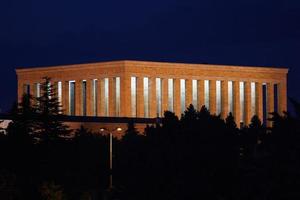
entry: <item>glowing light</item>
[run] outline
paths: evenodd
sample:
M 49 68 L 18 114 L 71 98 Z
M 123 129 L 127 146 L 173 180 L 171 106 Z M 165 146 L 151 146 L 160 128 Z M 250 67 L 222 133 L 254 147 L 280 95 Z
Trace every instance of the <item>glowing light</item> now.
M 205 95 L 204 96 L 205 100 L 204 98 L 205 106 L 208 110 L 209 109 L 209 105 L 210 107 L 209 102 L 209 91 L 210 87 L 209 84 L 209 80 L 204 80 L 204 93 Z
M 198 106 L 198 87 L 197 89 L 198 85 L 198 81 L 196 80 L 192 80 L 192 103 L 195 108 L 199 107 Z
M 161 82 L 161 78 L 156 78 L 156 98 L 157 106 L 156 108 L 157 116 L 160 117 L 162 116 L 162 97 Z
M 222 106 L 221 99 L 221 81 L 217 80 L 216 83 L 216 112 L 218 116 L 220 114 L 222 109 L 221 106 Z
M 75 115 L 75 81 L 69 81 L 69 115 Z
M 239 82 L 240 90 L 240 122 L 244 122 L 245 112 L 244 113 L 245 105 L 245 101 L 244 86 L 244 82 Z
M 173 83 L 173 79 L 168 79 L 168 110 L 172 112 L 173 112 L 174 97 L 174 93 L 173 89 L 174 91 L 173 87 L 174 89 Z
M 255 82 L 251 82 L 251 115 L 252 117 L 255 113 L 256 107 L 256 86 Z
M 144 89 L 143 87 L 144 97 L 144 117 L 149 117 L 149 79 L 148 77 L 144 77 L 143 80 L 143 85 Z
M 109 78 L 104 78 L 104 106 L 105 116 L 109 116 Z
M 184 112 L 186 108 L 185 101 L 186 96 L 185 89 L 185 79 L 180 79 L 180 97 L 181 109 L 181 113 L 185 113 Z
M 228 108 L 229 112 L 233 113 L 233 83 L 232 81 L 228 81 Z
M 131 77 L 131 113 L 132 117 L 136 117 L 137 110 L 136 107 L 137 106 L 136 103 L 136 97 L 137 99 L 136 90 L 136 77 Z
M 120 77 L 116 77 L 115 79 L 116 89 L 115 87 L 116 91 L 115 90 L 116 94 L 116 116 L 118 116 L 119 118 L 120 114 L 120 108 L 121 104 L 120 99 Z
M 93 94 L 93 110 L 94 116 L 97 116 L 97 108 L 98 110 L 97 105 L 97 81 L 98 81 L 97 79 L 93 79 L 93 90 L 92 88 Z

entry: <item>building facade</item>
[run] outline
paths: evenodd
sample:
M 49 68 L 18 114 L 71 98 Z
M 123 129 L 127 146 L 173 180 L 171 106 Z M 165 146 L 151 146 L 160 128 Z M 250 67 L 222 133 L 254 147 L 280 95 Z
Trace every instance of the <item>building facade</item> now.
M 64 114 L 76 116 L 121 117 L 144 118 L 154 118 L 163 116 L 164 111 L 169 110 L 180 116 L 191 103 L 199 110 L 204 104 L 212 114 L 221 115 L 224 119 L 231 111 L 238 125 L 243 124 L 249 124 L 253 115 L 258 115 L 261 120 L 268 118 L 268 113 L 275 111 L 281 113 L 287 110 L 287 77 L 288 69 L 279 68 L 213 65 L 207 64 L 192 64 L 157 62 L 131 61 L 118 61 L 48 67 L 20 69 L 16 70 L 18 81 L 18 101 L 20 101 L 23 93 L 29 93 L 35 96 L 40 96 L 40 85 L 43 77 L 48 76 L 57 89 L 58 98 L 63 108 Z

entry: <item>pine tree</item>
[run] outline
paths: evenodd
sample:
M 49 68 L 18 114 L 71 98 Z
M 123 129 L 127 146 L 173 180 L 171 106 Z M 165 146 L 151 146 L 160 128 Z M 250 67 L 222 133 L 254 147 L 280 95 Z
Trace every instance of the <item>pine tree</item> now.
M 235 122 L 234 117 L 231 112 L 230 112 L 226 119 L 225 118 L 225 123 L 227 128 L 232 131 L 236 131 L 237 130 L 237 126 Z
M 75 132 L 75 139 L 79 139 L 79 140 L 81 139 L 88 138 L 94 134 L 90 131 L 90 130 L 86 128 L 82 125 L 81 124 L 80 128 L 76 129 Z
M 129 140 L 131 139 L 139 136 L 139 133 L 135 127 L 135 126 L 133 121 L 129 121 L 127 126 L 127 130 L 125 132 L 124 136 L 121 138 L 124 140 Z
M 191 103 L 184 112 L 184 113 L 181 118 L 181 121 L 191 123 L 197 120 L 197 111 Z
M 19 104 L 15 103 L 10 113 L 12 117 L 12 121 L 7 128 L 7 135 L 11 138 L 16 142 L 24 143 L 28 143 L 27 144 L 32 142 L 32 138 L 34 133 L 35 123 L 34 116 L 35 118 L 35 110 L 33 106 L 32 105 L 32 96 L 29 94 L 25 94 L 22 96 L 22 100 Z
M 259 129 L 263 128 L 262 125 L 262 124 L 258 116 L 256 115 L 254 115 L 251 120 L 251 123 L 249 124 L 249 128 L 255 129 Z
M 39 118 L 37 123 L 36 130 L 36 134 L 39 139 L 43 141 L 49 141 L 61 138 L 66 136 L 71 132 L 68 130 L 68 126 L 64 125 L 63 122 L 58 119 L 62 112 L 61 106 L 58 100 L 57 96 L 57 92 L 53 84 L 51 84 L 51 79 L 48 77 L 43 77 L 44 81 L 41 85 L 41 96 L 36 98 L 36 106 L 35 104 L 37 114 Z
M 179 123 L 179 119 L 178 118 L 175 114 L 175 113 L 169 111 L 165 111 L 164 114 L 164 116 L 162 120 L 162 124 L 163 128 L 164 128 L 169 131 L 173 131 L 178 130 Z

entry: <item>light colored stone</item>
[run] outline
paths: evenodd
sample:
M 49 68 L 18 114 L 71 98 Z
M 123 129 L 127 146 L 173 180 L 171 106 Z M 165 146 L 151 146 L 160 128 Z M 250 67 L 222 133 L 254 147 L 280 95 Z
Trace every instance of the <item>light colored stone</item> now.
M 174 79 L 174 113 L 180 117 L 181 113 L 180 106 L 180 79 L 186 79 L 186 107 L 192 102 L 192 80 L 198 80 L 198 110 L 204 103 L 204 80 L 210 80 L 210 109 L 211 113 L 216 113 L 216 80 L 221 80 L 222 108 L 222 117 L 225 118 L 228 113 L 228 81 L 233 81 L 234 85 L 234 115 L 238 126 L 240 121 L 239 84 L 240 81 L 245 82 L 245 123 L 248 124 L 252 116 L 250 98 L 250 82 L 256 82 L 256 113 L 262 121 L 263 116 L 262 91 L 261 84 L 266 83 L 270 86 L 278 83 L 278 107 L 280 115 L 287 110 L 287 76 L 288 70 L 284 68 L 251 67 L 245 66 L 227 66 L 221 65 L 199 64 L 167 63 L 163 62 L 126 61 L 118 61 L 94 63 L 47 67 L 21 69 L 17 69 L 18 87 L 18 102 L 20 102 L 22 97 L 24 84 L 30 84 L 33 93 L 33 83 L 42 83 L 42 78 L 46 76 L 51 77 L 53 82 L 62 81 L 62 104 L 65 114 L 69 114 L 69 81 L 75 80 L 75 111 L 76 115 L 82 115 L 82 80 L 87 80 L 87 116 L 94 116 L 92 104 L 93 100 L 92 91 L 92 80 L 97 78 L 97 116 L 105 116 L 104 107 L 104 78 L 109 78 L 109 116 L 114 117 L 116 112 L 115 89 L 115 77 L 120 77 L 120 104 L 120 117 L 131 117 L 131 107 L 130 76 L 137 77 L 137 117 L 144 117 L 143 77 L 149 77 L 149 116 L 153 118 L 157 117 L 157 109 L 155 80 L 156 76 L 162 79 L 162 112 L 168 108 L 168 78 Z M 268 111 L 274 111 L 274 98 L 268 98 Z M 274 94 L 274 90 L 270 89 L 267 96 Z
M 228 81 L 222 81 L 221 84 L 221 115 L 223 119 L 227 119 L 226 118 L 228 115 L 228 107 L 229 109 L 228 100 Z

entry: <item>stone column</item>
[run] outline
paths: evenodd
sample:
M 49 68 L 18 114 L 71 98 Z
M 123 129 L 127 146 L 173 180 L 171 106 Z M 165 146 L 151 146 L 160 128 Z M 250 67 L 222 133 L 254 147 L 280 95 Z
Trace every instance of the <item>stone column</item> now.
M 257 115 L 263 124 L 263 100 L 262 87 L 262 83 L 258 82 L 255 83 L 255 88 L 256 92 L 255 96 L 256 100 L 255 98 L 256 105 L 255 106 L 256 112 L 255 110 L 255 115 Z
M 35 98 L 37 97 L 36 93 L 37 95 L 37 90 L 36 86 L 37 88 L 36 83 L 32 83 L 31 85 L 30 83 L 30 89 L 31 95 L 34 99 Z
M 198 85 L 198 110 L 200 110 L 205 103 L 204 100 L 204 80 L 199 80 L 197 81 Z
M 97 103 L 96 101 L 97 107 L 97 116 L 103 116 L 103 106 L 102 108 L 103 102 L 103 98 L 104 98 L 102 94 L 103 92 L 103 87 L 102 89 L 103 83 L 103 78 L 99 78 L 97 81 L 97 93 L 96 91 L 97 97 Z
M 53 94 L 55 98 L 58 98 L 58 81 L 53 81 L 49 84 L 51 85 Z M 32 92 L 33 90 L 33 96 L 36 97 L 36 91 L 37 93 L 36 88 L 36 84 L 33 84 L 32 88 L 33 88 Z
M 69 102 L 69 81 L 62 81 L 62 105 L 63 113 L 66 115 L 70 115 Z
M 210 80 L 209 83 L 209 110 L 211 114 L 216 114 L 216 80 Z
M 63 114 L 63 105 L 64 101 L 63 98 L 64 82 L 62 81 L 56 81 L 55 83 L 54 81 L 55 87 L 55 95 L 59 104 L 59 108 L 60 112 L 58 113 Z M 38 97 L 36 96 L 41 96 L 41 84 L 37 83 L 36 83 L 35 87 L 36 92 L 35 96 Z M 59 82 L 60 84 L 60 97 L 59 94 Z M 40 92 L 39 93 L 39 94 L 36 93 Z
M 109 104 L 108 102 L 109 106 L 109 112 L 108 112 L 110 117 L 115 117 L 116 115 L 116 82 L 114 77 L 110 77 L 109 80 Z
M 99 80 L 100 84 L 100 99 L 98 101 L 100 100 L 100 114 L 99 116 L 103 117 L 105 116 L 106 118 L 107 114 L 106 116 L 105 105 L 105 92 L 104 88 L 105 86 L 104 81 L 105 83 L 104 78 L 100 78 Z
M 93 82 L 93 80 L 91 79 L 87 79 L 86 82 L 86 115 L 88 116 L 92 116 L 94 115 L 93 110 L 93 96 L 92 91 L 93 93 L 93 86 L 92 88 Z
M 162 116 L 164 116 L 164 112 L 167 111 L 168 111 L 168 80 L 169 79 L 165 78 L 160 79 L 162 80 L 162 113 L 163 111 Z
M 143 77 L 137 77 L 137 99 L 136 103 L 137 107 L 137 117 L 142 118 L 146 117 L 145 116 L 144 113 L 144 88 Z
M 177 115 L 179 119 L 181 116 L 181 109 L 180 100 L 181 102 L 180 95 L 180 79 L 178 78 L 174 79 L 173 78 L 174 84 L 174 111 L 175 115 Z
M 120 75 L 120 117 L 126 117 L 131 116 L 131 79 L 130 75 L 124 74 L 123 73 L 121 77 Z
M 245 89 L 244 91 L 245 101 L 244 107 L 245 119 L 245 125 L 249 125 L 251 121 L 251 119 L 253 116 L 252 112 L 251 111 L 251 82 L 244 82 L 245 86 L 244 85 Z
M 91 79 L 91 86 L 92 84 L 91 91 L 90 101 L 91 107 L 91 114 L 92 112 L 91 116 L 97 116 L 97 94 L 98 90 L 97 85 L 97 81 L 94 81 L 94 79 Z
M 186 87 L 185 88 L 185 95 L 186 97 L 185 102 L 185 106 L 186 108 L 189 107 L 190 104 L 192 104 L 192 79 L 186 79 L 185 82 Z
M 283 115 L 283 112 L 286 111 L 287 111 L 287 87 L 286 80 L 283 81 L 279 83 L 277 88 L 278 104 L 278 113 L 281 115 Z
M 150 78 L 149 79 L 150 82 L 149 85 L 150 101 L 149 104 L 150 117 L 152 118 L 156 118 L 157 116 L 156 108 L 157 104 L 156 99 L 156 78 L 154 77 L 152 77 Z
M 233 113 L 237 127 L 240 127 L 240 92 L 239 81 L 234 81 L 233 84 Z
M 60 83 L 61 89 L 60 87 L 61 92 L 60 96 L 61 95 L 59 98 L 59 90 L 57 89 L 57 96 L 61 111 L 62 111 L 62 107 L 64 102 L 63 99 L 64 82 L 62 81 L 58 81 L 57 83 L 57 87 L 58 89 L 58 83 Z M 41 94 L 41 86 L 39 83 L 39 87 L 40 87 L 39 89 Z M 41 95 L 40 93 L 39 95 Z
M 82 80 L 76 80 L 75 83 L 75 115 L 77 116 L 81 116 L 82 114 L 82 106 L 83 108 L 82 103 Z
M 54 96 L 60 104 L 59 105 L 63 104 L 62 103 L 62 101 L 60 102 L 58 90 L 58 85 L 59 81 L 52 81 L 51 84 L 53 90 L 53 94 Z M 33 84 L 33 95 L 36 99 L 37 95 L 37 83 Z M 40 90 L 41 93 L 41 88 L 39 88 Z M 34 102 L 37 103 L 37 101 Z
M 32 105 L 36 105 L 37 103 L 36 99 L 37 97 L 36 93 L 37 95 L 37 88 L 36 83 L 32 83 L 31 85 L 30 83 L 30 92 L 33 99 L 31 101 Z
M 268 120 L 268 119 L 273 117 L 271 116 L 273 115 L 269 114 L 274 112 L 274 84 L 272 83 L 267 83 L 267 127 L 271 127 L 272 125 L 272 121 Z
M 23 87 L 24 83 L 19 80 L 18 81 L 18 89 L 17 94 L 18 98 L 17 96 L 18 100 L 18 103 L 21 103 L 22 101 L 22 97 L 24 93 Z
M 228 82 L 227 80 L 223 80 L 222 82 L 221 80 L 221 117 L 224 119 L 226 119 L 228 115 L 228 110 L 229 106 L 228 101 Z

